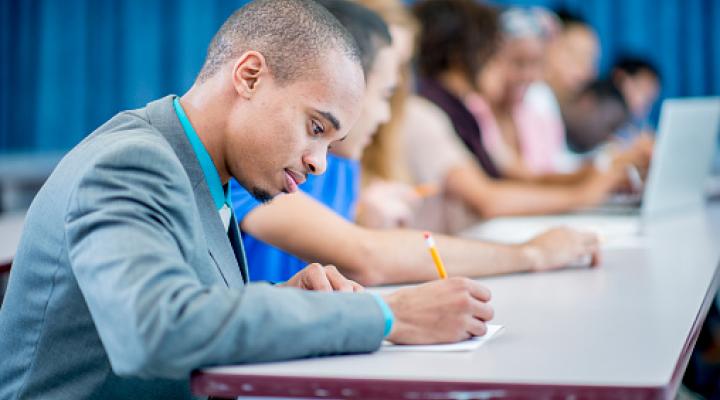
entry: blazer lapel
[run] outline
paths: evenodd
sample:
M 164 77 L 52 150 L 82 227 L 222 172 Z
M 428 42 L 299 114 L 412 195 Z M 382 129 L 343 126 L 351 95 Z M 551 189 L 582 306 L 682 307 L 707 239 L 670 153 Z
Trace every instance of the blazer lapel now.
M 229 287 L 238 287 L 243 285 L 245 278 L 243 269 L 240 266 L 228 234 L 225 230 L 207 186 L 198 184 L 195 188 L 196 200 L 200 214 L 203 229 L 205 232 L 209 251 Z M 235 220 L 231 219 L 231 228 Z
M 185 170 L 192 184 L 203 231 L 206 237 L 208 250 L 225 282 L 230 287 L 242 286 L 247 276 L 245 265 L 241 268 L 238 260 L 244 260 L 244 254 L 240 246 L 240 257 L 236 257 L 236 253 L 225 230 L 213 200 L 196 156 L 175 113 L 172 103 L 175 97 L 171 95 L 150 103 L 146 109 L 150 123 L 161 132 L 174 150 Z M 234 217 L 231 221 L 231 229 L 234 222 Z
M 244 283 L 248 283 L 249 279 L 247 260 L 245 254 L 241 233 L 238 227 L 239 226 L 235 218 L 234 211 L 231 216 L 229 229 L 229 233 L 228 233 L 231 245 L 236 259 L 240 265 L 240 269 Z

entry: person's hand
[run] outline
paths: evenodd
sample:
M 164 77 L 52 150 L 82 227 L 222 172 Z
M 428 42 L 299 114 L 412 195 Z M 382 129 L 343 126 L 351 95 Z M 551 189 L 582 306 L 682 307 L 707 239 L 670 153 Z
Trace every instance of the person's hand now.
M 324 291 L 328 292 L 332 291 L 347 292 L 359 292 L 364 291 L 364 287 L 354 281 L 347 279 L 338 271 L 336 267 L 331 265 L 323 266 L 317 263 L 314 263 L 307 266 L 296 274 L 288 281 L 277 286 L 294 287 L 307 290 Z
M 420 197 L 412 186 L 402 183 L 376 180 L 361 191 L 357 207 L 357 222 L 366 227 L 377 229 L 397 228 L 406 227 L 410 224 L 420 203 Z
M 396 318 L 391 331 L 387 338 L 391 342 L 399 344 L 428 344 L 457 342 L 475 336 L 482 336 L 487 332 L 486 321 L 492 319 L 494 311 L 488 303 L 491 297 L 489 289 L 470 279 L 454 277 L 448 279 L 435 281 L 412 287 L 404 288 L 384 297 Z
M 599 239 L 596 234 L 588 232 L 582 232 L 565 227 L 560 227 L 546 231 L 521 245 L 526 254 L 533 260 L 531 269 L 537 272 L 561 268 L 577 264 L 588 264 L 595 267 L 600 263 Z
M 608 153 L 597 157 L 605 161 L 596 163 L 590 174 L 575 188 L 575 192 L 571 195 L 579 200 L 579 205 L 585 207 L 592 207 L 602 202 L 612 193 L 621 189 L 627 185 L 628 175 L 627 168 L 630 164 L 625 159 L 621 159 Z
M 629 147 L 625 150 L 623 155 L 627 160 L 640 169 L 645 169 L 648 167 L 652 157 L 654 148 L 655 140 L 653 136 L 650 132 L 642 132 L 633 139 Z

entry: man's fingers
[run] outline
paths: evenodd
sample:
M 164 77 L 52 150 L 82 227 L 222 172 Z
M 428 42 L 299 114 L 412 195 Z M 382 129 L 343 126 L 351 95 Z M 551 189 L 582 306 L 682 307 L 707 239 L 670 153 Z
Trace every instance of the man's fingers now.
M 488 321 L 492 319 L 494 315 L 494 311 L 491 305 L 485 302 L 474 300 L 472 304 L 472 316 L 476 319 L 483 321 Z
M 474 318 L 468 322 L 468 327 L 467 332 L 472 336 L 484 336 L 487 332 L 487 325 L 482 321 Z
M 307 266 L 304 270 L 299 273 L 301 281 L 300 284 L 301 287 L 308 290 L 323 291 L 359 292 L 364 291 L 364 287 L 353 281 L 346 278 L 339 272 L 335 266 L 330 265 L 325 267 L 318 263 L 314 263 Z
M 489 301 L 491 298 L 491 294 L 490 290 L 486 287 L 480 284 L 473 281 L 468 280 L 467 288 L 472 297 L 478 300 L 485 302 Z
M 354 281 L 350 280 L 350 282 L 353 287 L 353 292 L 364 292 L 365 290 L 364 286 L 363 286 L 358 283 Z
M 354 292 L 354 287 L 351 282 L 340 273 L 335 266 L 330 265 L 325 267 L 325 274 L 332 287 L 333 290 L 343 292 Z
M 331 283 L 326 276 L 325 269 L 319 264 L 316 263 L 308 265 L 306 273 L 303 276 L 303 285 L 306 289 L 320 291 L 332 291 L 333 287 Z

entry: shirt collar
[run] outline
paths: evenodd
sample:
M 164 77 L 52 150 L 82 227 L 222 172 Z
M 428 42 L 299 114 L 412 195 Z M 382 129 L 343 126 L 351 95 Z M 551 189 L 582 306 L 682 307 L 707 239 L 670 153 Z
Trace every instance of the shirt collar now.
M 210 193 L 217 209 L 219 210 L 226 204 L 230 207 L 229 191 L 224 188 L 221 182 L 220 177 L 210 156 L 190 122 L 181 105 L 177 96 L 173 102 L 174 109 L 186 135 L 200 164 L 204 176 L 209 188 Z

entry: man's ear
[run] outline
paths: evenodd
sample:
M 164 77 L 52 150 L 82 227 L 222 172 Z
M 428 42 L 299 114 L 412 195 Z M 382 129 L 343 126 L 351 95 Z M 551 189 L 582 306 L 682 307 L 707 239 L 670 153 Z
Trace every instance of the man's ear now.
M 237 93 L 241 96 L 248 99 L 255 93 L 262 78 L 266 77 L 268 69 L 264 56 L 260 53 L 256 51 L 249 51 L 242 54 L 235 63 L 233 69 L 233 85 Z

